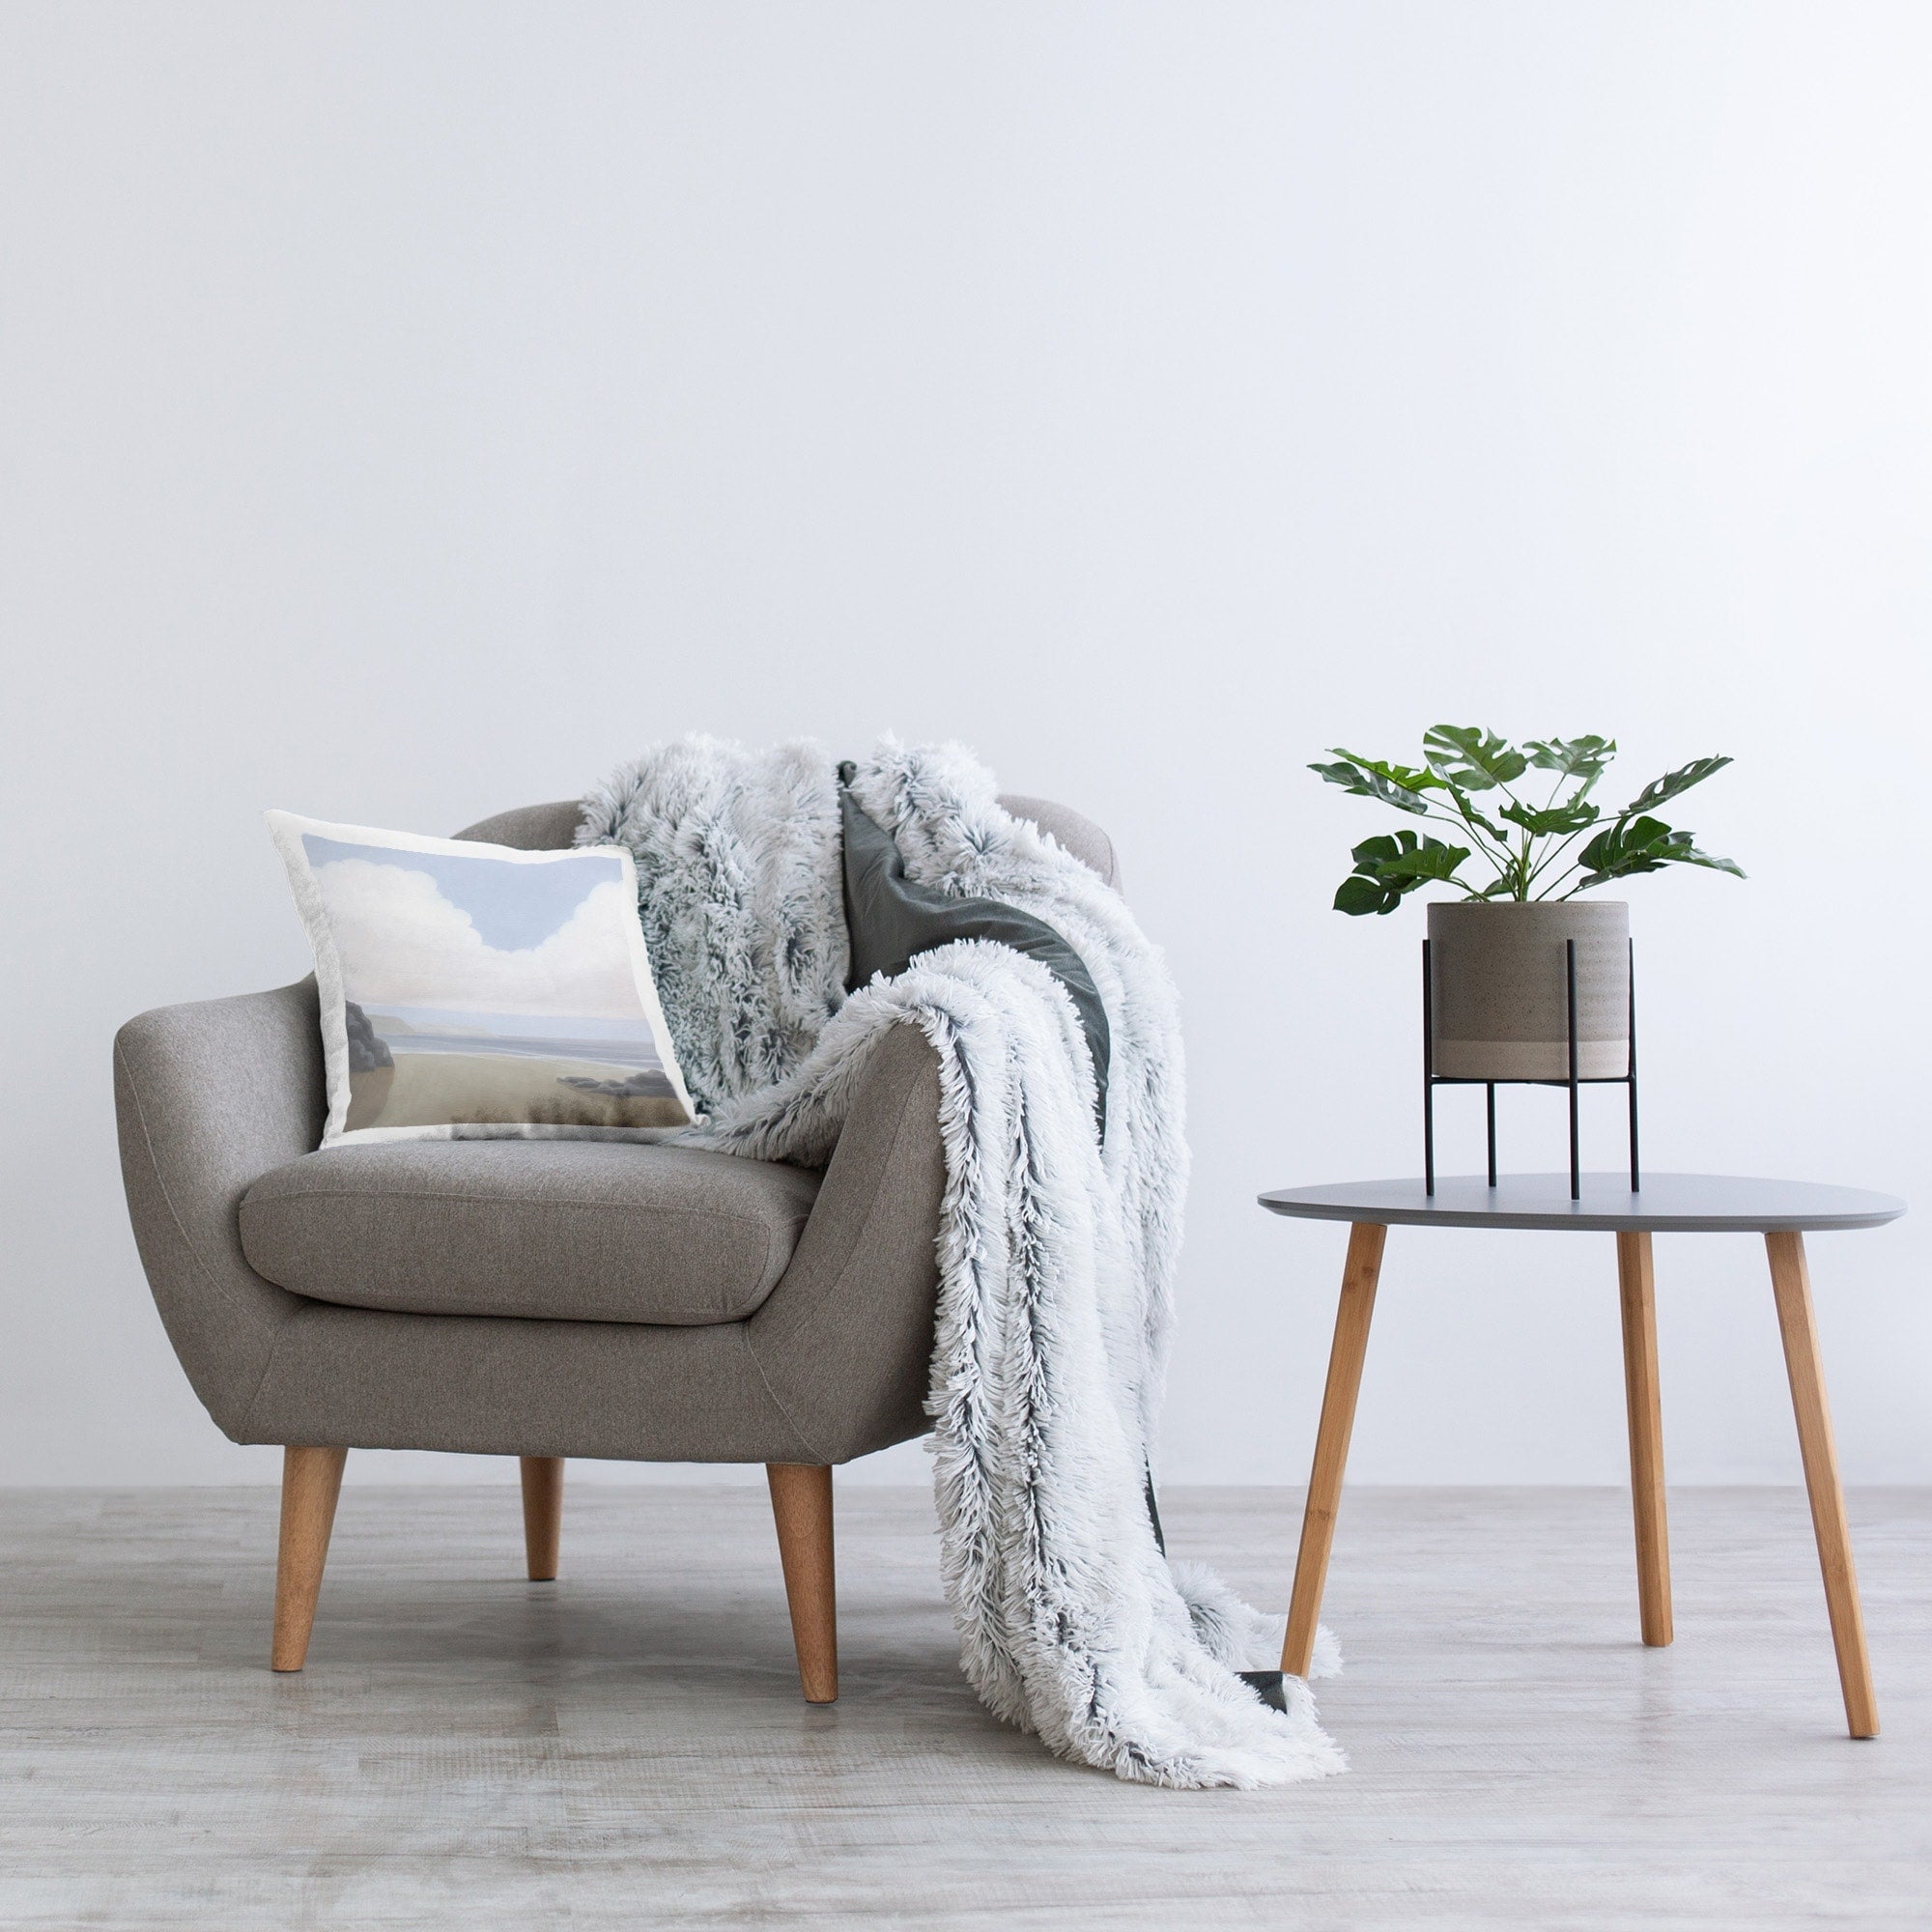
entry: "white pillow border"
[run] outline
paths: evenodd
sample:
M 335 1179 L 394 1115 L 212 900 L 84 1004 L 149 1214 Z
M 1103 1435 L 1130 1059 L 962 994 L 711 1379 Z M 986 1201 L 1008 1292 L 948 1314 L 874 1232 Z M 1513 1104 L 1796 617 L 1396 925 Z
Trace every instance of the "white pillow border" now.
M 330 922 L 302 839 L 308 833 L 340 842 L 469 858 L 483 857 L 522 865 L 556 864 L 593 854 L 617 858 L 631 914 L 625 929 L 635 986 L 668 1080 L 693 1125 L 703 1122 L 685 1085 L 656 988 L 639 920 L 635 864 L 629 849 L 614 843 L 538 851 L 321 820 L 272 808 L 265 813 L 271 838 L 281 857 L 315 962 L 328 1107 L 320 1148 L 412 1139 L 540 1138 L 657 1141 L 684 1129 L 516 1122 L 469 1122 L 345 1129 L 350 1092 L 343 974 Z

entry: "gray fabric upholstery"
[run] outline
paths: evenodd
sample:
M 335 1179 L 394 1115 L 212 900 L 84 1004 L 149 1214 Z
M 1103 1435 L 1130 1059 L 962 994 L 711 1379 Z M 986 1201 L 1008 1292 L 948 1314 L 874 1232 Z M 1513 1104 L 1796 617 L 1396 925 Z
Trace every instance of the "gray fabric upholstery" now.
M 932 1350 L 938 1279 L 935 1244 L 946 1174 L 938 1124 L 940 1094 L 937 1056 L 916 1026 L 890 1028 L 870 1056 L 862 1093 L 844 1126 L 792 1264 L 761 1310 L 746 1326 L 750 1347 L 770 1390 L 811 1451 L 810 1460 L 835 1463 L 926 1432 L 924 1406 Z
M 406 1312 L 694 1325 L 741 1320 L 761 1305 L 790 1260 L 818 1188 L 818 1177 L 793 1167 L 682 1148 L 591 1140 L 387 1141 L 330 1149 L 272 1170 L 250 1188 L 239 1208 L 242 1249 L 249 1264 L 268 1280 L 313 1298 L 353 1306 Z
M 401 1448 L 632 1461 L 818 1462 L 764 1384 L 742 1323 L 683 1327 L 400 1314 L 308 1302 L 288 1328 L 245 1422 L 231 1434 L 245 1443 L 324 1442 L 356 1448 Z
M 573 846 L 581 813 L 579 803 L 573 800 L 526 806 L 493 815 L 453 835 L 458 838 L 497 844 L 520 850 L 545 851 L 566 849 Z
M 923 1433 L 937 1281 L 934 1242 L 944 1178 L 936 1057 L 916 1027 L 893 1027 L 874 1049 L 857 1100 L 783 1271 L 749 1319 L 697 1324 L 417 1313 L 337 1304 L 279 1288 L 251 1265 L 241 1236 L 241 1203 L 273 1170 L 306 1169 L 323 1128 L 324 1087 L 314 985 L 307 982 L 274 991 L 151 1011 L 128 1023 L 115 1038 L 115 1078 L 124 1175 L 137 1243 L 167 1331 L 195 1392 L 234 1440 L 639 1460 L 838 1463 Z M 568 845 L 577 809 L 567 803 L 499 815 L 466 834 L 532 850 Z M 1007 800 L 1106 876 L 1115 877 L 1110 841 L 1090 821 L 1040 801 Z M 533 1143 L 408 1143 L 442 1152 L 511 1153 Z M 338 1148 L 315 1163 L 354 1155 Z
M 1122 889 L 1118 858 L 1112 838 L 1102 827 L 1080 812 L 1050 800 L 1020 794 L 1000 794 L 1000 803 L 1013 817 L 1030 820 L 1117 890 Z
M 1052 801 L 1024 795 L 1001 794 L 1001 802 L 1013 816 L 1031 820 L 1118 890 L 1121 881 L 1113 840 L 1102 828 L 1079 812 Z M 572 845 L 581 813 L 577 801 L 559 801 L 515 809 L 484 819 L 454 836 L 526 850 L 562 849 Z
M 895 1028 L 876 1051 L 790 1265 L 753 1319 L 699 1327 L 400 1313 L 335 1306 L 278 1289 L 250 1267 L 240 1241 L 239 1207 L 252 1183 L 314 1147 L 323 1118 L 319 1030 L 312 983 L 156 1011 L 128 1022 L 115 1041 L 116 1090 L 128 1198 L 140 1252 L 167 1330 L 197 1395 L 228 1436 L 242 1442 L 308 1442 L 641 1460 L 840 1462 L 921 1433 L 937 1277 L 932 1245 L 943 1180 L 936 1058 L 916 1029 Z M 432 1144 L 505 1151 L 523 1143 Z
M 790 1268 L 750 1321 L 698 1327 L 409 1315 L 298 1301 L 248 1409 L 227 1432 L 240 1440 L 639 1460 L 838 1463 L 922 1433 L 938 1276 L 933 1242 L 944 1174 L 937 1128 L 938 1063 L 921 1033 L 907 1026 L 890 1031 L 873 1059 Z
M 320 1026 L 314 984 L 312 980 L 273 991 L 153 1010 L 126 1023 L 114 1043 L 115 1087 L 124 1180 L 136 1240 L 165 1327 L 195 1391 L 219 1426 L 234 1435 L 268 1363 L 279 1329 L 303 1304 L 254 1272 L 242 1250 L 237 1214 L 244 1191 L 267 1170 L 313 1150 L 320 1140 L 325 1109 Z

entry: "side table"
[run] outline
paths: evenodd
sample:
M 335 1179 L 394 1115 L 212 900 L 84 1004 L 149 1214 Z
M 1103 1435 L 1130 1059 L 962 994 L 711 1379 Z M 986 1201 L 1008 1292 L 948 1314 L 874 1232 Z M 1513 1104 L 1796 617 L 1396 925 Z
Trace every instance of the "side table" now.
M 1481 1178 L 1438 1178 L 1432 1195 L 1421 1179 L 1364 1181 L 1264 1193 L 1260 1205 L 1289 1217 L 1349 1222 L 1351 1229 L 1302 1529 L 1281 1668 L 1305 1678 L 1310 1663 L 1386 1235 L 1390 1226 L 1595 1231 L 1616 1236 L 1642 1640 L 1656 1647 L 1672 1641 L 1672 1624 L 1654 1302 L 1652 1234 L 1744 1232 L 1764 1236 L 1850 1734 L 1874 1738 L 1879 1728 L 1835 1449 L 1816 1337 L 1804 1238 L 1805 1232 L 1877 1227 L 1904 1213 L 1904 1203 L 1887 1195 L 1819 1184 L 1697 1175 L 1648 1174 L 1634 1194 L 1625 1174 L 1586 1174 L 1575 1201 L 1566 1175 L 1502 1176 L 1493 1186 Z

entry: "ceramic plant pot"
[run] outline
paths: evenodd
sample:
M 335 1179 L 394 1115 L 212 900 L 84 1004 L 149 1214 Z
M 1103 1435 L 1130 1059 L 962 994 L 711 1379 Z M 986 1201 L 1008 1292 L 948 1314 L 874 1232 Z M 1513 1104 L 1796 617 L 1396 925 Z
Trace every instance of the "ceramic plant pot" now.
M 1445 1077 L 1479 1080 L 1567 1080 L 1570 1073 L 1566 984 L 1566 941 L 1576 940 L 1579 1078 L 1622 1078 L 1629 1070 L 1630 956 L 1627 902 L 1577 898 L 1531 903 L 1457 901 L 1431 903 L 1428 908 L 1435 1074 Z

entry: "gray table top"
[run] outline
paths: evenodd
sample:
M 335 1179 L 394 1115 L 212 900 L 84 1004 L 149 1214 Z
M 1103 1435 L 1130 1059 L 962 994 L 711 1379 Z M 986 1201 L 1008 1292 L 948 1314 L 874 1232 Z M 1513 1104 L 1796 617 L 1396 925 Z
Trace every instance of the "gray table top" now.
M 1632 1193 L 1624 1172 L 1583 1174 L 1580 1200 L 1571 1201 L 1566 1173 L 1502 1176 L 1492 1190 L 1482 1177 L 1437 1177 L 1435 1196 L 1426 1195 L 1422 1178 L 1356 1181 L 1263 1193 L 1259 1204 L 1277 1213 L 1299 1218 L 1404 1225 L 1550 1230 L 1682 1232 L 1782 1232 L 1869 1228 L 1892 1221 L 1906 1210 L 1902 1200 L 1876 1192 L 1810 1182 L 1701 1175 L 1645 1174 L 1639 1193 Z

